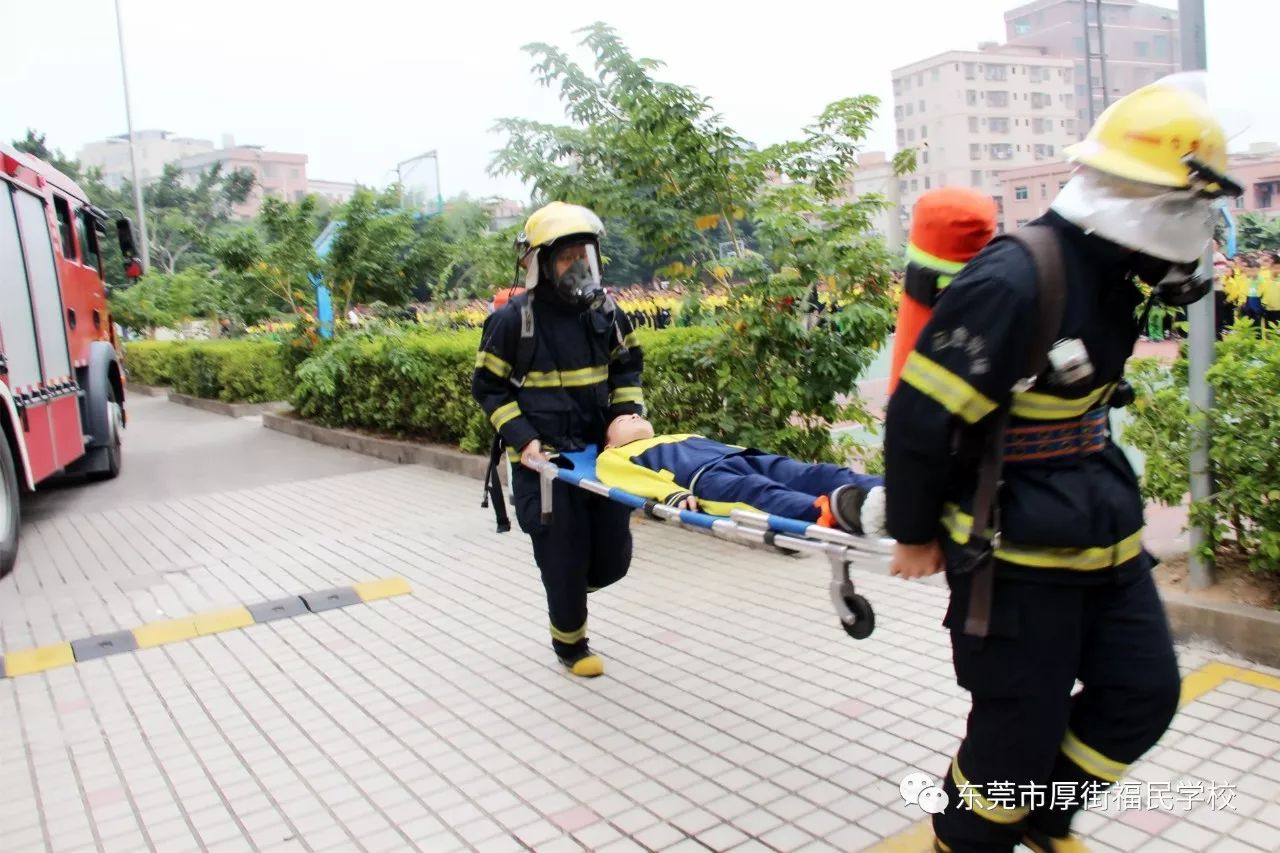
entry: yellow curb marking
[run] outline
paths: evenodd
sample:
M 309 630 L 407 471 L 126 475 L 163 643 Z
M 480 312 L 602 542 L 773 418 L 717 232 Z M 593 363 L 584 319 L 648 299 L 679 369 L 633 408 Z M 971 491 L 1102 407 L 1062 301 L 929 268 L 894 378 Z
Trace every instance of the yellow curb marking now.
M 246 607 L 238 606 L 149 623 L 130 629 L 140 650 L 242 628 L 255 624 L 254 616 Z M 0 654 L 3 665 L 0 678 L 9 678 L 36 673 L 76 663 L 71 643 L 60 643 L 35 648 Z M 411 593 L 411 587 L 403 578 L 391 577 L 353 584 L 352 588 L 363 603 Z

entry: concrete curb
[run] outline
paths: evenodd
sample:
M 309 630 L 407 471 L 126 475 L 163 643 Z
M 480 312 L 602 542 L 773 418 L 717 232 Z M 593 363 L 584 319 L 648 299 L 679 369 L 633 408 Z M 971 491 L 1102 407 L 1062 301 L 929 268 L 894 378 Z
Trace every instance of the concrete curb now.
M 1161 595 L 1175 640 L 1207 644 L 1255 663 L 1280 668 L 1280 613 L 1243 605 L 1200 602 L 1182 594 L 1161 591 Z M 294 418 L 272 413 L 263 413 L 264 426 L 293 436 L 403 464 L 418 464 L 483 480 L 487 466 L 487 458 L 443 447 L 369 436 L 342 429 L 332 429 Z
M 230 403 L 218 400 L 212 400 L 185 395 L 170 391 L 168 395 L 168 401 L 205 411 L 234 418 L 248 417 L 288 409 L 288 404 L 281 401 L 261 403 Z
M 171 392 L 170 388 L 163 386 L 152 386 L 130 381 L 125 388 L 126 397 L 130 394 L 135 394 L 143 396 L 160 397 L 167 397 Z
M 1258 664 L 1280 668 L 1280 612 L 1238 604 L 1200 602 L 1180 593 L 1161 592 L 1162 597 L 1174 637 L 1179 640 L 1206 643 Z
M 482 456 L 464 453 L 456 449 L 414 442 L 370 436 L 347 430 L 329 428 L 273 412 L 265 412 L 262 416 L 264 427 L 329 446 L 349 450 L 399 464 L 418 464 L 444 471 L 483 480 L 488 466 L 488 459 Z

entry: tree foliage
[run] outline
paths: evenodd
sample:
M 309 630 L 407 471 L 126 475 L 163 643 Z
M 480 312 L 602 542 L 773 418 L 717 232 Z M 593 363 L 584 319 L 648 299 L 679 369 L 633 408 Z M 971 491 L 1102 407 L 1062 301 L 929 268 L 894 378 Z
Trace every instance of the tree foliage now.
M 891 327 L 888 253 L 871 232 L 871 218 L 886 202 L 873 196 L 843 203 L 859 150 L 880 103 L 872 96 L 850 97 L 828 105 L 798 139 L 758 149 L 729 127 L 707 99 L 691 88 L 656 79 L 659 61 L 634 57 L 610 27 L 599 22 L 583 30 L 583 44 L 595 58 L 593 71 L 582 68 L 557 46 L 529 44 L 535 74 L 544 85 L 558 87 L 569 124 L 555 125 L 508 117 L 497 124 L 508 140 L 489 166 L 493 174 L 514 175 L 531 184 L 540 201 L 555 199 L 588 205 L 606 219 L 623 221 L 650 261 L 665 263 L 659 272 L 695 288 L 700 284 L 733 282 L 725 332 L 705 348 L 699 369 L 715 371 L 719 405 L 706 407 L 707 428 L 732 439 L 807 458 L 831 458 L 831 423 L 868 417 L 859 405 L 836 402 L 855 391 L 856 380 Z M 815 327 L 804 314 L 805 295 L 815 286 L 826 290 L 843 309 Z M 760 251 L 722 260 L 717 241 L 739 245 L 744 223 L 750 223 Z M 901 172 L 914 168 L 909 154 L 895 163 Z
M 1214 362 L 1206 377 L 1214 396 L 1214 407 L 1207 415 L 1191 412 L 1186 392 L 1189 367 L 1184 353 L 1169 368 L 1152 359 L 1138 360 L 1131 380 L 1139 394 L 1123 438 L 1147 456 L 1142 486 L 1146 497 L 1172 506 L 1181 503 L 1189 489 L 1190 423 L 1206 424 L 1211 434 L 1210 456 L 1215 485 L 1208 499 L 1191 504 L 1190 521 L 1211 531 L 1205 550 L 1208 557 L 1219 544 L 1230 540 L 1256 570 L 1280 571 L 1280 460 L 1274 450 L 1280 443 L 1280 399 L 1274 391 L 1280 384 L 1280 340 L 1272 332 L 1269 337 L 1247 319 L 1240 319 L 1217 346 Z

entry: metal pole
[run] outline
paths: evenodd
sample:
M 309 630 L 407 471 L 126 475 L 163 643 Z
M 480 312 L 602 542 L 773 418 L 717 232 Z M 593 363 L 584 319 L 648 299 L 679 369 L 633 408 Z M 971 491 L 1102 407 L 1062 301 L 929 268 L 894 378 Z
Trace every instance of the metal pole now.
M 1089 127 L 1093 125 L 1095 118 L 1092 64 L 1092 56 L 1090 44 L 1090 31 L 1088 19 L 1088 0 L 1081 0 L 1083 20 L 1085 78 L 1086 88 L 1086 96 L 1088 108 Z
M 136 212 L 138 219 L 142 271 L 146 273 L 149 269 L 150 265 L 148 232 L 143 201 L 142 188 L 138 170 L 136 146 L 132 121 L 129 88 L 126 65 L 122 19 L 120 9 L 120 0 L 115 0 L 115 4 L 126 116 L 132 171 L 133 192 Z
M 1211 436 L 1205 419 L 1213 406 L 1212 393 L 1207 381 L 1207 373 L 1213 361 L 1215 331 L 1213 294 L 1211 293 L 1187 308 L 1189 327 L 1189 400 L 1192 413 L 1190 452 L 1191 497 L 1193 501 L 1208 500 L 1213 490 L 1209 452 Z M 1180 37 L 1183 69 L 1187 71 L 1207 69 L 1207 58 L 1205 31 L 1204 0 L 1179 0 Z M 1200 555 L 1201 548 L 1208 540 L 1208 531 L 1198 525 L 1190 528 L 1189 580 L 1191 589 L 1202 589 L 1212 585 L 1214 577 L 1214 561 Z M 1201 276 L 1214 276 L 1211 245 L 1201 260 Z
M 1107 79 L 1107 59 L 1105 45 L 1102 0 L 1096 0 L 1096 9 L 1098 36 L 1098 50 L 1102 91 L 1102 106 L 1104 110 L 1109 106 L 1109 91 Z

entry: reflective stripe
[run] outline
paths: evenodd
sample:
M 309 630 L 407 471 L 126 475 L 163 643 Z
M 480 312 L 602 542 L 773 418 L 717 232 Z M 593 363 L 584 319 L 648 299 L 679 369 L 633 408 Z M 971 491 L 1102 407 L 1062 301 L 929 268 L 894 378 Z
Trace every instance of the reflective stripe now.
M 612 405 L 623 403 L 634 403 L 643 404 L 643 392 L 641 388 L 637 386 L 625 386 L 614 389 L 611 393 L 609 399 L 609 404 Z
M 572 644 L 578 642 L 587 636 L 587 624 L 585 621 L 580 628 L 571 632 L 566 632 L 560 631 L 553 625 L 550 626 L 550 631 L 552 638 L 563 643 Z
M 484 351 L 480 351 L 477 355 L 475 366 L 478 369 L 486 369 L 500 378 L 508 378 L 512 373 L 512 366 L 501 358 L 491 353 Z
M 1138 557 L 1142 551 L 1142 529 L 1113 545 L 1083 548 L 1024 545 L 1001 540 L 994 552 L 994 558 L 1017 565 L 1035 568 L 1093 571 L 1120 565 Z M 962 511 L 953 503 L 944 504 L 944 511 L 941 522 L 952 540 L 961 545 L 968 543 L 973 522 L 972 516 Z M 990 540 L 994 535 L 994 531 L 989 528 L 983 535 Z
M 1116 386 L 1116 383 L 1109 383 L 1080 398 L 1065 398 L 1037 392 L 1015 392 L 1011 403 L 1011 416 L 1035 420 L 1058 420 L 1079 417 L 1087 413 L 1109 396 Z
M 996 408 L 996 403 L 979 392 L 963 379 L 917 351 L 912 351 L 904 366 L 900 378 L 970 424 L 976 423 Z
M 519 406 L 517 402 L 513 401 L 497 408 L 490 416 L 490 420 L 496 430 L 500 430 L 503 426 L 522 414 Z
M 570 387 L 583 387 L 607 381 L 609 369 L 605 366 L 584 368 L 571 371 L 529 371 L 522 387 L 529 388 Z
M 908 243 L 906 254 L 907 260 L 940 273 L 954 275 L 960 272 L 964 265 L 964 262 L 950 261 L 933 255 L 921 249 L 913 243 Z
M 1025 806 L 1011 806 L 997 805 L 986 798 L 980 793 L 981 787 L 973 784 L 964 776 L 959 767 L 958 757 L 954 757 L 952 764 L 952 778 L 958 789 L 961 801 L 967 804 L 974 813 L 991 822 L 1001 824 L 1013 824 L 1025 818 L 1030 812 L 1030 808 Z M 1011 786 L 1016 792 L 1017 786 Z
M 1112 760 L 1085 744 L 1072 732 L 1068 729 L 1061 747 L 1062 753 L 1086 772 L 1100 779 L 1110 782 L 1117 782 L 1128 769 L 1128 765 Z

